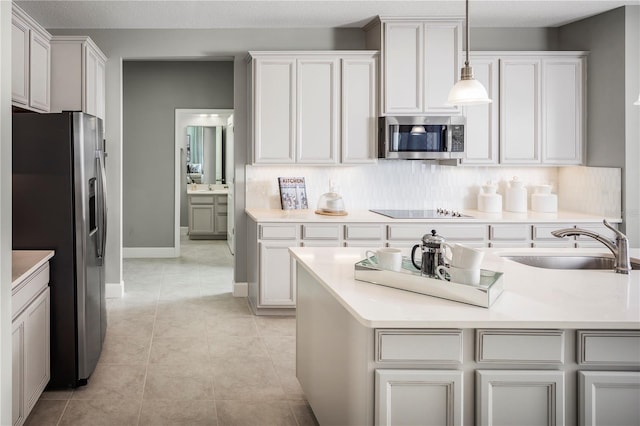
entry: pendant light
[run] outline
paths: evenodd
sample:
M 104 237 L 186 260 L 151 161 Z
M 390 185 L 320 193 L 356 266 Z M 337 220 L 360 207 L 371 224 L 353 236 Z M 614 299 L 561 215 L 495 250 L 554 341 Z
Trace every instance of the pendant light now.
M 464 67 L 461 70 L 461 78 L 453 87 L 449 92 L 448 103 L 455 105 L 464 105 L 485 104 L 493 102 L 489 98 L 485 87 L 477 80 L 473 76 L 473 71 L 469 64 L 469 51 L 470 47 L 469 26 L 469 0 L 465 0 L 466 10 L 466 18 L 465 22 L 466 34 L 466 58 Z

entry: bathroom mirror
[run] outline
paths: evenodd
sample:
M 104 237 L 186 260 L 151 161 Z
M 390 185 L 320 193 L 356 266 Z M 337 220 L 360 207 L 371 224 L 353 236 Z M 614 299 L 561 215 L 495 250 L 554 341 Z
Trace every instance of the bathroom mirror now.
M 225 184 L 225 173 L 224 132 L 222 126 L 187 126 L 186 165 L 187 183 L 210 184 Z

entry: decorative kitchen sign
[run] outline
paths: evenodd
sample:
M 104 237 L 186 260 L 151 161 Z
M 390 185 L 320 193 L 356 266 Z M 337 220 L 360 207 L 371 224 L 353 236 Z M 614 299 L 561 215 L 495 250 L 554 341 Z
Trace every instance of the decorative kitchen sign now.
M 308 204 L 306 192 L 305 177 L 279 177 L 278 180 L 280 192 L 281 204 L 283 210 L 308 209 Z

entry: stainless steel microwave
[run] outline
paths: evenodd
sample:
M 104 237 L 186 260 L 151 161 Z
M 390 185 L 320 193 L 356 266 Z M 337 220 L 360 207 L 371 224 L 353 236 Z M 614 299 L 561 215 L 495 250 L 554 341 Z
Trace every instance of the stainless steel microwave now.
M 389 159 L 415 159 L 438 160 L 457 159 L 464 158 L 465 140 L 465 118 L 461 116 L 387 116 L 379 118 L 378 157 Z

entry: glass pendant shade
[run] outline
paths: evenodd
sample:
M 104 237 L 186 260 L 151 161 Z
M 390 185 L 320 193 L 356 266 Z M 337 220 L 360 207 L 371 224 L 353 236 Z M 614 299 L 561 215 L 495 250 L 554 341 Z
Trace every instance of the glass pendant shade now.
M 492 101 L 488 96 L 486 89 L 480 82 L 472 77 L 470 78 L 466 78 L 464 77 L 456 83 L 450 91 L 448 97 L 448 103 L 455 105 L 474 105 L 491 103 Z
M 639 93 L 638 100 L 634 102 L 634 105 L 640 106 L 640 95 Z

